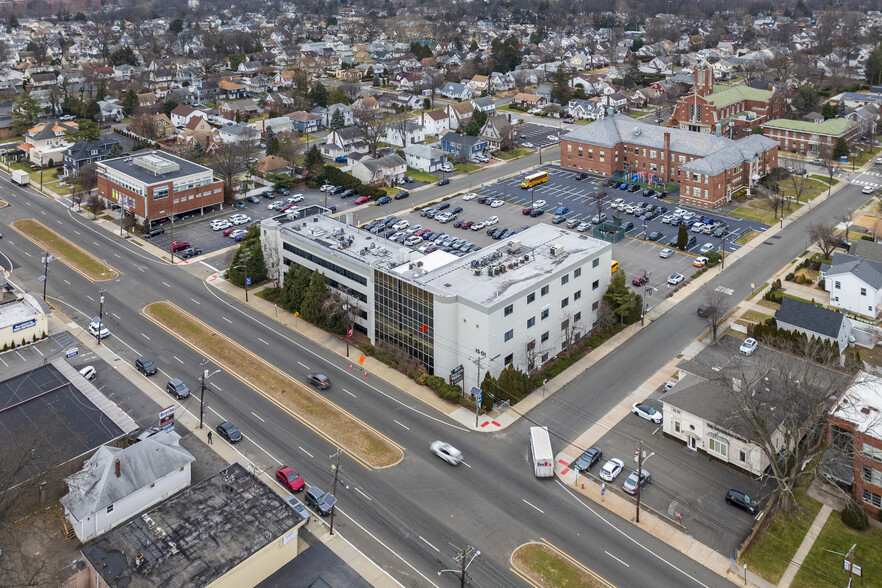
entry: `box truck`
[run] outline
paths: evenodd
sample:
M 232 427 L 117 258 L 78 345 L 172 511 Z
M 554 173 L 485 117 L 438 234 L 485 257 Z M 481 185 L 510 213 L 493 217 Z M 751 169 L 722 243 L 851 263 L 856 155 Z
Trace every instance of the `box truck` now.
M 530 443 L 535 476 L 543 478 L 553 477 L 553 455 L 548 428 L 535 426 L 530 428 Z
M 30 176 L 26 171 L 18 170 L 12 170 L 11 175 L 11 181 L 16 184 L 20 186 L 25 186 L 29 185 L 30 181 Z

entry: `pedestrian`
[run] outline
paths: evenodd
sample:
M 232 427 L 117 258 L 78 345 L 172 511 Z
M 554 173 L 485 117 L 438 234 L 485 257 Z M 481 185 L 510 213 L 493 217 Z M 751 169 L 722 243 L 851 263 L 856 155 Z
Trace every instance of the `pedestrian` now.
M 212 432 L 210 431 L 208 431 L 207 435 L 207 439 L 209 444 L 213 444 L 212 436 Z

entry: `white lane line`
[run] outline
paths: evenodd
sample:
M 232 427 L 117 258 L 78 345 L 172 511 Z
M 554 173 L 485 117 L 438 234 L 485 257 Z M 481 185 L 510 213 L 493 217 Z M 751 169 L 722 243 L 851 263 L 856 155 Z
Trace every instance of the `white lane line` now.
M 192 301 L 198 305 L 201 305 L 201 303 L 193 298 L 191 298 L 191 302 Z
M 39 347 L 35 346 L 31 347 L 42 356 L 46 357 L 45 356 L 45 354 L 44 354 L 40 351 Z
M 139 271 L 143 272 L 147 271 L 143 268 L 140 267 L 136 268 L 140 270 Z
M 161 283 L 167 287 L 171 288 L 170 284 L 169 284 L 164 281 Z
M 87 295 L 86 296 L 90 301 L 94 302 L 95 300 L 91 296 Z
M 56 222 L 59 224 L 63 225 L 62 221 L 61 221 L 57 219 Z
M 149 341 L 151 339 L 142 332 L 141 335 L 146 339 Z
M 358 488 L 356 486 L 355 490 L 365 498 L 370 501 L 372 501 L 372 499 Z
M 227 322 L 231 324 L 232 324 L 232 321 L 226 317 L 222 317 L 224 316 L 220 317 Z
M 181 359 L 174 355 L 173 354 L 173 358 L 179 362 L 179 363 L 184 364 L 184 363 Z
M 115 253 L 114 252 L 114 256 L 121 259 L 121 256 L 119 254 Z
M 252 411 L 251 414 L 256 418 L 262 422 L 265 422 L 265 420 Z
M 93 244 L 96 246 L 100 247 L 100 244 L 98 242 L 94 241 L 93 240 Z
M 631 566 L 607 551 L 605 551 L 605 555 L 606 554 L 628 568 Z
M 297 361 L 299 362 L 297 363 L 303 367 L 308 370 L 309 368 L 309 367 L 301 362 Z
M 433 548 L 436 552 L 440 553 L 440 550 L 439 550 L 433 545 L 424 538 L 421 536 L 419 536 L 420 540 L 421 540 L 428 545 Z
M 539 512 L 543 514 L 545 512 L 534 505 L 524 499 L 522 499 L 525 503 L 533 508 Z
M 29 257 L 34 257 L 31 254 L 25 251 L 24 253 Z
M 41 213 L 45 215 L 47 214 L 44 210 L 40 210 Z
M 407 430 L 410 430 L 410 428 L 400 422 L 396 420 L 394 420 L 395 423 L 404 428 Z
M 70 286 L 72 284 L 67 280 L 65 278 L 64 282 L 68 285 Z
M 74 229 L 75 234 L 80 235 L 82 234 L 79 231 L 75 230 Z
M 222 390 L 219 385 L 218 386 L 215 382 L 214 384 L 212 384 L 217 391 L 222 391 Z
M 258 337 L 258 340 L 265 344 L 265 345 L 269 346 L 269 343 L 264 340 L 263 339 Z M 301 365 L 303 365 L 302 363 Z
M 120 318 L 116 313 L 111 313 L 117 320 L 121 320 L 121 316 Z
M 304 449 L 302 447 L 298 446 L 298 447 L 302 452 L 306 454 L 311 458 L 315 457 L 314 456 Z
M 461 464 L 466 466 L 467 467 L 471 469 L 472 466 L 467 463 L 463 461 L 459 463 L 461 463 Z
M 356 397 L 356 395 L 352 393 L 345 389 L 343 389 L 344 392 L 352 396 L 352 397 Z

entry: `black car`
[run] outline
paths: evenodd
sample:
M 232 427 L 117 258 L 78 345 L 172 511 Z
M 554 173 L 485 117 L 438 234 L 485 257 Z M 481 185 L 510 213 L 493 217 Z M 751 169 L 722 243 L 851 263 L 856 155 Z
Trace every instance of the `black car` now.
M 631 184 L 627 189 L 628 192 L 636 192 L 641 189 L 640 188 L 639 184 Z
M 331 494 L 325 492 L 314 486 L 312 486 L 305 492 L 305 500 L 308 506 L 310 506 L 317 510 L 321 516 L 329 516 L 336 502 L 336 498 Z
M 252 195 L 248 195 L 250 196 L 246 196 L 246 200 L 250 202 L 255 204 L 260 203 L 260 199 L 256 196 Z
M 151 376 L 157 372 L 157 368 L 154 362 L 150 359 L 144 356 L 143 356 L 136 359 L 134 364 L 137 371 L 138 371 L 146 376 Z
M 503 227 L 495 229 L 491 235 L 491 237 L 497 240 L 501 239 L 503 235 L 509 230 Z
M 453 207 L 450 211 L 449 210 L 450 214 L 458 214 L 462 212 L 463 208 L 459 206 L 455 206 L 457 207 Z
M 577 181 L 581 181 L 588 178 L 588 174 L 583 172 L 583 173 L 578 174 L 574 179 Z
M 492 198 L 488 196 L 484 195 L 477 197 L 477 203 L 482 204 L 484 204 L 489 201 L 492 201 Z
M 534 218 L 540 216 L 544 214 L 543 210 L 538 208 L 534 208 L 529 214 L 530 216 Z
M 443 202 L 436 204 L 435 207 L 438 211 L 444 210 L 450 207 L 450 204 L 447 202 Z
M 320 389 L 326 389 L 330 387 L 330 381 L 328 377 L 324 374 L 320 373 L 310 373 L 307 378 L 310 384 L 314 385 Z
M 380 197 L 376 202 L 376 205 L 383 205 L 388 203 L 392 201 L 392 199 L 387 196 L 382 196 L 384 197 Z
M 642 194 L 643 197 L 649 197 L 654 195 L 654 191 L 650 189 L 644 189 L 641 194 Z
M 147 232 L 144 236 L 145 239 L 148 239 L 164 234 L 164 229 L 160 227 L 161 228 L 156 228 L 151 230 Z
M 341 194 L 347 190 L 342 186 L 335 186 L 329 190 L 330 191 L 327 191 L 333 195 Z
M 225 421 L 217 425 L 216 430 L 218 434 L 229 442 L 233 444 L 240 442 L 243 438 L 243 436 L 236 426 L 229 422 Z
M 635 225 L 632 221 L 625 221 L 627 222 L 622 223 L 621 227 L 627 232 L 633 229 Z
M 572 467 L 575 471 L 588 471 L 596 462 L 600 460 L 602 456 L 602 451 L 597 446 L 587 449 L 576 461 Z
M 203 250 L 200 248 L 195 248 L 191 247 L 179 252 L 179 256 L 185 259 L 192 258 L 202 254 Z
M 657 198 L 660 199 L 664 199 L 669 194 L 665 191 L 661 191 L 657 193 Z
M 410 194 L 409 193 L 408 191 L 402 191 L 395 194 L 394 199 L 397 200 L 408 198 Z
M 178 399 L 182 399 L 187 397 L 190 395 L 190 391 L 186 384 L 184 384 L 179 378 L 174 378 L 167 383 L 166 391 Z
M 348 189 L 344 191 L 340 194 L 341 199 L 342 198 L 348 198 L 353 196 L 357 193 L 356 190 L 352 189 Z
M 751 514 L 756 514 L 758 510 L 758 503 L 747 495 L 737 490 L 731 489 L 727 493 L 725 500 L 728 504 L 736 506 L 745 510 Z
M 274 191 L 269 191 L 262 193 L 262 196 L 267 199 L 272 200 L 276 198 L 276 195 Z
M 446 178 L 443 178 L 436 184 L 440 186 L 446 185 L 450 183 L 450 179 Z

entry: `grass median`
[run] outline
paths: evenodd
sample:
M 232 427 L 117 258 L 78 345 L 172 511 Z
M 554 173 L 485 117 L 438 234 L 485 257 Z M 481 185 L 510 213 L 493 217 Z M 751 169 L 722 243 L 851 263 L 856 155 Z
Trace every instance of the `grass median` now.
M 120 275 L 116 270 L 104 262 L 34 219 L 23 219 L 12 222 L 10 225 L 31 241 L 85 277 L 93 281 L 104 281 L 114 279 Z
M 540 586 L 551 588 L 577 588 L 581 587 L 596 588 L 606 588 L 611 585 L 606 582 L 602 581 L 548 546 L 537 543 L 530 543 L 517 548 L 512 556 L 512 564 L 516 570 Z
M 388 439 L 312 391 L 277 368 L 221 334 L 170 302 L 156 302 L 145 307 L 144 314 L 180 339 L 212 359 L 217 364 L 261 391 L 288 409 L 306 423 L 354 456 L 373 467 L 379 468 L 394 465 L 404 456 L 402 450 Z

